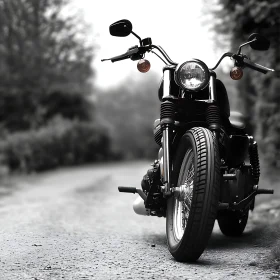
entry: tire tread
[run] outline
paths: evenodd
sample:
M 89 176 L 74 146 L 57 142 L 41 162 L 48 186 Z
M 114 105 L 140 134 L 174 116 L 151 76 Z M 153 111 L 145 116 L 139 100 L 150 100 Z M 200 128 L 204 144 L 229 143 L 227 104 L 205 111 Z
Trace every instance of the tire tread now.
M 173 256 L 179 261 L 196 261 L 204 251 L 212 232 L 217 213 L 218 201 L 220 186 L 220 164 L 218 144 L 212 132 L 207 129 L 200 127 L 196 127 L 188 131 L 185 135 L 192 135 L 194 141 L 196 146 L 197 163 L 196 168 L 196 181 L 190 215 L 192 215 L 192 220 L 189 226 L 189 220 L 185 233 L 177 250 L 173 250 L 169 247 Z

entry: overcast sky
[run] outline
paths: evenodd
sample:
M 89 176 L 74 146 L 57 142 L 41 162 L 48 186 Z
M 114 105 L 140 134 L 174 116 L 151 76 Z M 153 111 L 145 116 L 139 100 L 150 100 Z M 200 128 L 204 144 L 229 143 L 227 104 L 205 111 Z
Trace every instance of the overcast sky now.
M 96 56 L 93 65 L 97 74 L 95 82 L 98 87 L 105 88 L 112 86 L 124 81 L 128 76 L 136 77 L 143 77 L 144 74 L 138 72 L 135 61 L 127 60 L 115 63 L 107 62 L 100 62 L 101 58 L 107 58 L 122 54 L 130 47 L 137 44 L 138 40 L 132 35 L 125 37 L 114 37 L 109 34 L 109 25 L 114 22 L 121 19 L 129 19 L 133 25 L 133 31 L 143 38 L 147 37 L 151 37 L 154 44 L 162 46 L 173 60 L 177 62 L 182 62 L 190 58 L 198 58 L 202 60 L 210 67 L 214 65 L 221 53 L 216 53 L 209 32 L 208 27 L 202 26 L 202 0 L 177 0 L 171 1 L 149 0 L 134 1 L 128 0 L 73 0 L 73 4 L 82 11 L 88 24 L 92 25 L 93 37 L 94 42 L 99 46 L 96 52 Z M 150 53 L 145 56 L 151 63 L 151 70 L 161 74 L 163 63 L 154 55 Z

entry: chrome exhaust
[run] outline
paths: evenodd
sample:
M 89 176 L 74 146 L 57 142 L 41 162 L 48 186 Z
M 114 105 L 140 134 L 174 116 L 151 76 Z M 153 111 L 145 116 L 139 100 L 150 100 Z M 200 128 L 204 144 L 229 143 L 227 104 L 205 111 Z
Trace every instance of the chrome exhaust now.
M 134 202 L 133 205 L 133 209 L 136 214 L 140 215 L 149 216 L 150 214 L 150 210 L 145 208 L 144 199 L 143 201 L 142 197 L 138 196 Z

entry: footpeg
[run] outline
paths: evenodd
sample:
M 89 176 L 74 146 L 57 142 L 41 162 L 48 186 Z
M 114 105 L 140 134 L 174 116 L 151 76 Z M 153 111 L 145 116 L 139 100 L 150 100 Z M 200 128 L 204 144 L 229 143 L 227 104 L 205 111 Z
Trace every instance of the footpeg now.
M 272 189 L 257 189 L 256 192 L 258 194 L 273 194 L 274 192 L 274 190 Z
M 119 186 L 118 188 L 119 192 L 134 193 L 134 195 L 137 191 L 137 189 L 133 187 L 131 187 Z
M 119 192 L 134 193 L 134 194 L 136 193 L 140 194 L 139 195 L 144 201 L 145 202 L 147 198 L 146 194 L 140 189 L 139 189 L 132 187 L 119 186 L 118 188 Z

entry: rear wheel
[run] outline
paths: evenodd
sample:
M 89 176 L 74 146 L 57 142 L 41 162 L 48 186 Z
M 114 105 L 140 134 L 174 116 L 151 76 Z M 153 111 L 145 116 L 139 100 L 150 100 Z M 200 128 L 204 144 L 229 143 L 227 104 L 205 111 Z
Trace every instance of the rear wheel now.
M 218 218 L 218 222 L 221 232 L 225 235 L 234 237 L 241 236 L 247 224 L 248 217 L 249 213 L 249 210 L 244 211 L 246 212 L 241 212 L 237 211 L 233 212 L 231 211 L 227 211 L 219 213 Z
M 169 250 L 176 260 L 181 261 L 196 261 L 203 252 L 211 235 L 217 213 L 220 183 L 220 163 L 217 142 L 211 131 L 201 127 L 197 127 L 186 132 L 183 136 L 179 145 L 173 167 L 173 178 L 176 188 L 173 196 L 168 199 L 167 206 L 167 219 L 166 223 L 167 239 Z

